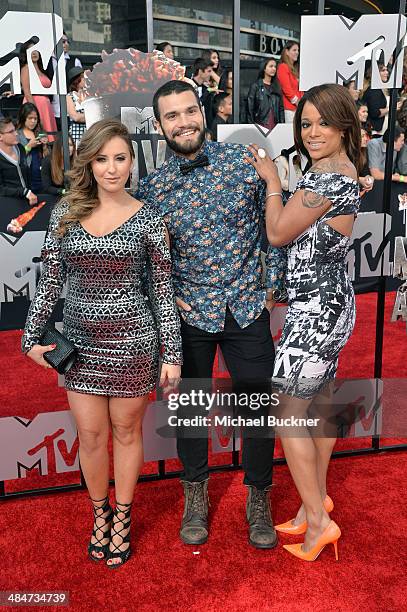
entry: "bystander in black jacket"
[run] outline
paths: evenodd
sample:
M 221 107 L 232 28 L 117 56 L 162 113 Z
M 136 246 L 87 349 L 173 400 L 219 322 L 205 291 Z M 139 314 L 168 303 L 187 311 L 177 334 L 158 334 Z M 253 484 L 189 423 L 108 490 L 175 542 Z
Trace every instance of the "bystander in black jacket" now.
M 364 94 L 362 100 L 367 105 L 368 109 L 368 122 L 371 126 L 373 131 L 378 132 L 382 131 L 385 118 L 384 116 L 381 116 L 380 109 L 387 107 L 387 100 L 382 90 L 380 89 L 372 89 L 369 87 Z
M 218 139 L 218 126 L 221 125 L 228 125 L 230 122 L 228 120 L 224 120 L 223 118 L 218 115 L 217 114 L 211 125 L 210 130 L 212 134 L 214 140 L 217 141 Z
M 280 88 L 276 79 L 272 83 L 268 88 L 264 83 L 263 79 L 259 79 L 251 85 L 247 100 L 247 108 L 248 112 L 247 116 L 248 122 L 255 123 L 262 125 L 267 125 L 271 109 L 272 110 L 275 123 L 285 123 L 283 100 Z
M 19 159 L 18 162 L 14 160 L 7 155 L 0 149 L 0 196 L 6 197 L 25 198 L 30 190 L 30 170 L 27 161 L 25 151 L 21 144 L 15 145 L 18 150 Z
M 47 194 L 62 195 L 64 190 L 64 185 L 59 185 L 55 184 L 52 178 L 51 165 L 51 156 L 46 156 L 43 160 L 41 168 L 41 176 L 42 180 L 43 192 Z

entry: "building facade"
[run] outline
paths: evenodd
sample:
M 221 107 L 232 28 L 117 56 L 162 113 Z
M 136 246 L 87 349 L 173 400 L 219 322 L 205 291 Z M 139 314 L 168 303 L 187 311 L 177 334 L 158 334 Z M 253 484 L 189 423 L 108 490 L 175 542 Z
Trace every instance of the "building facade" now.
M 104 2 L 86 0 L 0 0 L 0 17 L 8 10 L 14 11 L 57 12 L 59 6 L 65 29 L 71 43 L 71 52 L 81 57 L 84 65 L 90 66 L 98 60 L 103 49 L 109 52 L 114 48 L 141 47 L 146 38 L 142 20 L 145 15 L 145 0 L 108 0 Z M 217 48 L 223 61 L 231 60 L 232 42 L 233 0 L 153 0 L 153 30 L 155 43 L 167 40 L 174 46 L 176 58 L 187 64 L 200 55 L 202 49 Z M 299 40 L 301 15 L 315 13 L 317 0 L 241 0 L 241 60 L 258 64 L 261 58 L 269 56 L 279 57 L 282 48 L 287 40 Z M 342 14 L 351 18 L 367 13 L 389 12 L 389 2 L 374 0 L 344 0 L 340 3 L 327 0 L 325 6 L 325 14 Z

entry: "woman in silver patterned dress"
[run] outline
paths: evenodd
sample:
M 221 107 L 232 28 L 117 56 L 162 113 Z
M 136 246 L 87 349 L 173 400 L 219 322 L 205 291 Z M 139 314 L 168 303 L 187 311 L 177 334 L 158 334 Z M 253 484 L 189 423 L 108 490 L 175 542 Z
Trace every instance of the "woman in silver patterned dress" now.
M 289 534 L 305 534 L 304 543 L 284 546 L 288 551 L 301 559 L 312 561 L 317 557 L 326 544 L 333 543 L 336 552 L 341 529 L 328 516 L 334 504 L 326 492 L 326 475 L 335 440 L 332 426 L 335 420 L 329 402 L 329 384 L 335 377 L 339 353 L 351 335 L 355 319 L 355 305 L 353 289 L 346 272 L 345 260 L 348 252 L 351 232 L 360 201 L 358 181 L 360 142 L 360 125 L 355 105 L 348 91 L 341 85 L 322 85 L 309 90 L 300 101 L 294 120 L 294 135 L 298 152 L 306 156 L 312 167 L 298 183 L 296 190 L 284 207 L 282 203 L 281 185 L 275 165 L 257 146 L 250 147 L 255 159 L 251 161 L 267 184 L 266 222 L 269 241 L 275 246 L 287 245 L 288 264 L 287 283 L 289 306 L 275 361 L 274 379 L 280 391 L 280 417 L 311 417 L 310 408 L 320 410 L 319 428 L 313 431 L 312 427 L 280 428 L 279 432 L 289 468 L 303 503 L 295 518 L 275 527 L 278 531 Z
M 72 169 L 70 192 L 54 207 L 42 253 L 43 269 L 37 290 L 29 311 L 22 342 L 23 351 L 37 363 L 47 368 L 43 355 L 53 347 L 39 345 L 39 339 L 67 280 L 67 291 L 63 315 L 64 333 L 78 349 L 78 359 L 65 377 L 69 403 L 78 427 L 80 461 L 94 509 L 95 521 L 88 552 L 91 559 L 97 561 L 105 559 L 110 567 L 120 566 L 130 557 L 130 512 L 135 486 L 143 461 L 141 425 L 149 394 L 157 382 L 160 349 L 162 361 L 160 384 L 173 385 L 179 379 L 182 360 L 179 318 L 171 281 L 171 263 L 164 223 L 149 206 L 131 197 L 125 189 L 134 157 L 132 145 L 127 129 L 117 120 L 103 120 L 94 124 L 83 137 Z M 116 498 L 116 508 L 112 510 L 108 497 L 109 466 L 108 443 L 110 424 L 112 428 Z M 147 271 L 150 301 L 146 300 L 143 290 Z

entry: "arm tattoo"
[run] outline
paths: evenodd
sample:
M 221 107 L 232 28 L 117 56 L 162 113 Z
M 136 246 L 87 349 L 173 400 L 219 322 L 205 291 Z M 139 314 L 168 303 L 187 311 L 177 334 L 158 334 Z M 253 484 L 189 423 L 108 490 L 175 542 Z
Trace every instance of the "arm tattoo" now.
M 302 203 L 304 207 L 311 208 L 319 208 L 327 204 L 327 200 L 324 196 L 312 191 L 305 189 L 303 193 L 303 198 Z

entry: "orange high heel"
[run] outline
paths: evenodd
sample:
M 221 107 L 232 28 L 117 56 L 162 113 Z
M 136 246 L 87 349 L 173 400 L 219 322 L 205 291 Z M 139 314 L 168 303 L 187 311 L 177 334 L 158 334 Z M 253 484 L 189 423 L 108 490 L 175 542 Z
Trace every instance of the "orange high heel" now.
M 282 524 L 275 526 L 275 530 L 284 533 L 292 535 L 300 535 L 305 533 L 307 529 L 307 520 L 302 523 L 297 525 L 293 524 L 294 518 Z M 333 512 L 334 505 L 333 501 L 327 494 L 324 501 L 324 507 L 327 513 Z
M 341 532 L 339 526 L 332 520 L 319 538 L 313 548 L 307 552 L 303 551 L 302 547 L 303 543 L 284 545 L 282 547 L 295 556 L 306 561 L 315 561 L 321 552 L 327 544 L 333 544 L 335 552 L 335 557 L 338 562 L 338 549 L 337 545 L 339 537 L 341 536 Z

